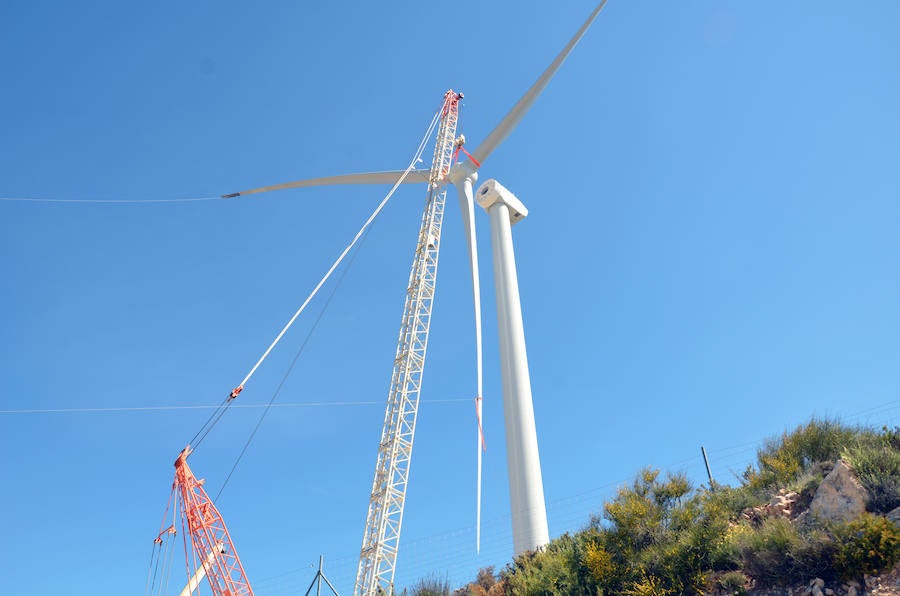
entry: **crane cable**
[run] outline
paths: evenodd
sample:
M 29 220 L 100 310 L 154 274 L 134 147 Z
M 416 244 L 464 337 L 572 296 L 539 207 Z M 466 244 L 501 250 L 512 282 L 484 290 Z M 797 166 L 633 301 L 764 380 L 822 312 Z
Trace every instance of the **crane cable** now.
M 352 254 L 347 265 L 342 271 L 319 313 L 293 358 L 282 378 L 262 412 L 258 418 L 256 424 L 251 432 L 214 498 L 212 503 L 217 503 L 219 499 L 262 424 L 289 377 L 312 336 L 321 321 L 324 314 L 342 283 L 359 252 L 357 249 Z M 362 237 L 363 242 L 368 234 L 368 229 Z
M 321 288 L 364 234 L 408 175 L 420 161 L 426 146 L 440 118 L 441 110 L 438 108 L 410 163 L 380 203 L 308 296 L 237 387 L 230 392 L 211 415 L 189 443 L 196 449 L 210 431 L 218 422 L 224 414 L 228 407 L 243 390 L 246 384 L 315 296 Z

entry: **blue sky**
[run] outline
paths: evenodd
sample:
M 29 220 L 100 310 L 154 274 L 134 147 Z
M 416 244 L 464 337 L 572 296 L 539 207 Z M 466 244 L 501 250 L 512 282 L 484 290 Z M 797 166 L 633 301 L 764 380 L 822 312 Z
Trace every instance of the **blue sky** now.
M 643 465 L 686 471 L 698 485 L 706 479 L 699 446 L 706 445 L 716 479 L 730 482 L 753 458 L 758 443 L 818 414 L 871 425 L 896 424 L 900 411 L 898 176 L 900 157 L 897 3 L 638 3 L 612 1 L 521 125 L 480 171 L 515 192 L 531 212 L 514 230 L 551 535 L 576 529 Z M 289 191 L 227 201 L 103 205 L 0 201 L 3 344 L 0 427 L 3 523 L 0 580 L 9 594 L 140 594 L 172 479 L 172 461 L 210 413 L 204 409 L 39 413 L 24 410 L 214 405 L 237 384 L 387 191 L 358 187 Z M 0 197 L 60 199 L 161 199 L 205 197 L 307 177 L 405 167 L 447 87 L 465 92 L 459 129 L 473 149 L 552 59 L 592 8 L 591 3 L 479 2 L 454 3 L 239 3 L 4 2 L 0 8 L 1 114 Z M 341 593 L 351 593 L 400 315 L 425 189 L 412 187 L 399 191 L 374 225 L 282 391 L 219 502 L 251 581 L 259 594 L 292 594 L 307 588 L 320 552 Z M 450 195 L 397 577 L 401 587 L 432 573 L 462 584 L 482 566 L 507 562 L 511 543 L 487 216 L 477 213 L 484 289 L 486 436 L 483 551 L 474 555 L 474 368 L 467 268 L 460 217 Z M 190 461 L 215 494 L 325 301 L 320 297 L 240 396 L 239 400 Z

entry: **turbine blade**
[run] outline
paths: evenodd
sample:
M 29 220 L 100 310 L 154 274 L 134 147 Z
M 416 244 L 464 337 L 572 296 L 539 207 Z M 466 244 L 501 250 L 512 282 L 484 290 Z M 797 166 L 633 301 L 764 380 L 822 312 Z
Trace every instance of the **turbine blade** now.
M 361 184 L 391 184 L 396 183 L 405 171 L 386 171 L 380 172 L 350 174 L 308 179 L 252 189 L 224 195 L 221 198 L 229 198 L 272 191 L 296 188 L 319 186 Z M 429 182 L 429 170 L 411 170 L 403 182 L 407 183 L 418 183 Z
M 531 87 L 513 107 L 473 153 L 474 160 L 477 165 L 483 164 L 485 159 L 503 142 L 524 116 L 552 78 L 595 19 L 606 3 L 606 0 L 602 0 L 593 11 L 588 18 L 551 64 Z
M 480 552 L 481 489 L 482 479 L 482 452 L 484 444 L 481 416 L 482 384 L 483 373 L 482 358 L 482 330 L 479 269 L 478 265 L 477 238 L 475 230 L 474 199 L 472 184 L 475 177 L 474 173 L 461 179 L 457 179 L 455 185 L 457 189 L 461 208 L 467 244 L 472 280 L 474 311 L 476 359 L 476 415 L 478 424 L 477 433 L 477 473 L 476 522 L 476 552 Z
M 476 524 L 476 554 L 480 554 L 481 522 L 482 479 L 482 462 L 484 446 L 482 423 L 482 397 L 476 398 L 476 416 L 478 421 L 479 431 L 479 443 L 477 447 L 477 471 Z

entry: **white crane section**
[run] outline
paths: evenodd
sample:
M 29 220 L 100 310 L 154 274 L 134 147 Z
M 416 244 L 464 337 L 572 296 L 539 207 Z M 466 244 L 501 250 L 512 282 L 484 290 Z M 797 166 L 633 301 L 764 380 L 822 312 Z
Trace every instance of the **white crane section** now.
M 354 594 L 361 596 L 375 595 L 380 589 L 388 595 L 392 592 L 415 429 L 434 295 L 443 215 L 446 196 L 446 177 L 452 162 L 458 116 L 458 103 L 462 96 L 450 90 L 445 95 L 430 173 L 428 191 L 406 295 L 383 427 L 378 452 Z

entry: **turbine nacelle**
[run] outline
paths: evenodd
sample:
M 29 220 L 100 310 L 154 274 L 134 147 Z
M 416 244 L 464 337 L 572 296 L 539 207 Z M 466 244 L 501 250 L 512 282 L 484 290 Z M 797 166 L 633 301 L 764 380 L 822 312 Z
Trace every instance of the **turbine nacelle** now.
M 478 203 L 484 210 L 489 212 L 492 206 L 498 203 L 506 205 L 509 211 L 509 216 L 510 224 L 513 225 L 524 219 L 528 214 L 528 210 L 520 200 L 511 192 L 494 179 L 489 179 L 482 184 L 478 189 L 476 195 L 476 199 Z

